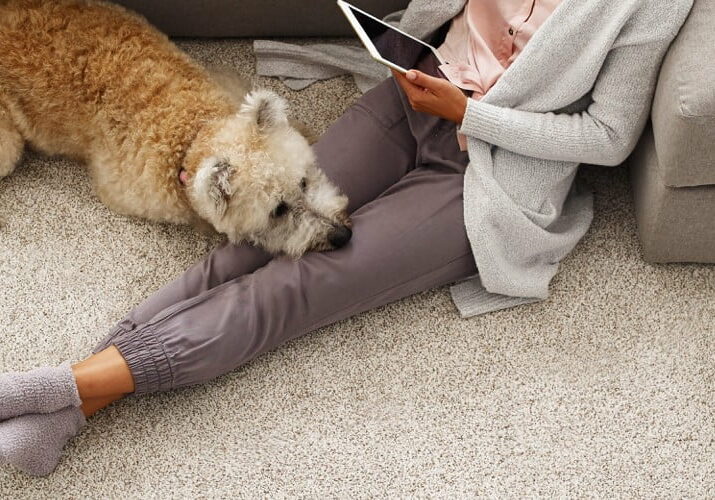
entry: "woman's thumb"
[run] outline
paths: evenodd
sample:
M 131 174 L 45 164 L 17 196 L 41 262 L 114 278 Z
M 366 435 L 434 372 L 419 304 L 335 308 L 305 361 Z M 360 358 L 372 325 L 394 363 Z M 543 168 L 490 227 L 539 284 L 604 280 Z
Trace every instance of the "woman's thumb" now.
M 417 70 L 409 70 L 405 75 L 408 80 L 415 85 L 432 90 L 438 89 L 440 84 L 440 79 L 431 76 Z

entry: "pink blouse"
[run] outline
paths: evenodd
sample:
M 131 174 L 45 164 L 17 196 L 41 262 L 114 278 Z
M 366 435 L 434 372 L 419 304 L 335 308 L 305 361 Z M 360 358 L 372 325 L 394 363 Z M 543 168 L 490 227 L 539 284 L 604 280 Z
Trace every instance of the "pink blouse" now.
M 463 89 L 472 91 L 472 98 L 480 99 L 496 82 L 519 54 L 536 31 L 556 8 L 562 0 L 469 0 L 464 11 L 453 19 L 444 43 L 437 49 L 448 63 L 439 67 L 451 82 Z M 460 146 L 466 151 L 466 140 L 460 135 Z

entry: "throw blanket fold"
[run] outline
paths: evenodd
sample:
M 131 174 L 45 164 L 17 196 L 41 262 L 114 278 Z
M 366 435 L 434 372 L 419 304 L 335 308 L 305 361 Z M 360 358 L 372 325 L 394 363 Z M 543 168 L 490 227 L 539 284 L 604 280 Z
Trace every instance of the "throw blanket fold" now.
M 329 79 L 344 74 L 352 74 L 359 89 L 364 93 L 391 75 L 386 67 L 368 56 L 363 46 L 351 45 L 317 44 L 302 46 L 267 40 L 255 40 L 254 51 L 257 59 L 256 64 L 256 73 L 263 76 L 278 77 L 289 87 L 294 90 L 300 90 L 319 80 Z

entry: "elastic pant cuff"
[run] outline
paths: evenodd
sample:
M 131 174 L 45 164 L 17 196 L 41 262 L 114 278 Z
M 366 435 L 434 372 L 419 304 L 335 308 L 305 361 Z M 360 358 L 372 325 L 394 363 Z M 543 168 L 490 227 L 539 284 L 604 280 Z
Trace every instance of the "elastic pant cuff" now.
M 149 328 L 127 332 L 112 339 L 111 344 L 115 345 L 128 365 L 134 381 L 135 387 L 134 394 L 143 394 L 169 390 L 173 385 L 173 379 L 171 367 L 167 356 L 161 344 L 157 339 L 154 332 Z
M 96 354 L 102 351 L 108 347 L 113 344 L 114 339 L 118 336 L 127 334 L 132 329 L 127 329 L 119 325 L 117 325 L 100 341 L 96 344 L 92 350 L 92 354 Z

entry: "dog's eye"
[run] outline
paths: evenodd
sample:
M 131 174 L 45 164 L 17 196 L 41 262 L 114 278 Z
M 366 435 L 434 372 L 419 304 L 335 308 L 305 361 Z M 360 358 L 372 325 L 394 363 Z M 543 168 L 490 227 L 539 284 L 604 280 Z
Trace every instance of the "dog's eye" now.
M 289 206 L 284 202 L 280 202 L 277 206 L 273 211 L 271 215 L 273 218 L 277 218 L 282 216 L 286 214 L 289 210 Z
M 300 187 L 302 191 L 305 191 L 307 187 L 307 180 L 308 179 L 304 178 L 301 180 Z

